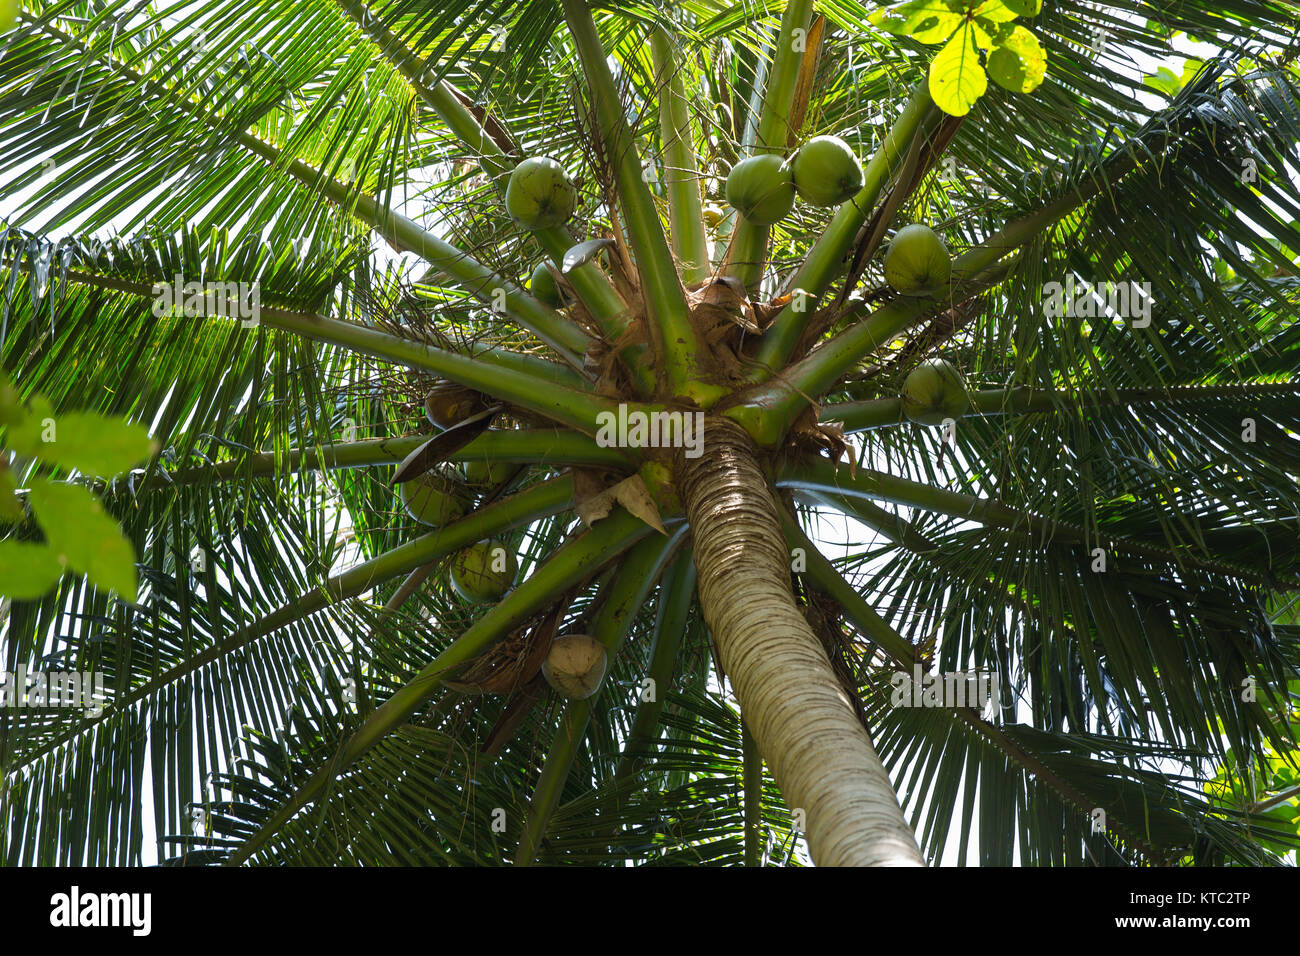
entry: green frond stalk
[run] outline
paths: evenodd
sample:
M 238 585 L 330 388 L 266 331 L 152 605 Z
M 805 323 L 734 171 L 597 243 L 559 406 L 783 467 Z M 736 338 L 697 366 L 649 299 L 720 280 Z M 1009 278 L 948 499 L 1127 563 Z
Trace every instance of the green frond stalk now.
M 354 214 L 400 248 L 410 250 L 454 279 L 458 285 L 488 307 L 514 320 L 554 350 L 559 357 L 577 369 L 582 369 L 581 355 L 592 345 L 592 339 L 568 319 L 454 246 L 435 236 L 410 219 L 380 205 L 368 196 L 357 196 L 352 208 Z M 289 165 L 294 171 L 298 160 Z
M 612 662 L 619 652 L 635 614 L 647 599 L 683 536 L 684 527 L 668 539 L 654 538 L 641 542 L 628 553 L 615 576 L 607 583 L 601 605 L 589 632 L 606 648 L 608 661 Z M 606 682 L 591 698 L 565 701 L 559 722 L 530 800 L 525 824 L 514 860 L 515 866 L 532 866 L 552 815 L 559 802 L 579 746 L 586 733 L 596 698 L 608 684 L 608 667 Z
M 537 380 L 520 372 L 481 364 L 475 360 L 345 322 L 263 308 L 263 319 L 268 326 L 295 333 L 314 340 L 326 342 L 430 372 L 534 411 L 585 434 L 594 435 L 598 429 L 597 418 L 602 412 L 617 413 L 619 403 L 554 385 L 539 385 Z M 662 406 L 645 405 L 644 410 L 662 410 Z M 639 403 L 627 403 L 629 408 L 643 408 Z
M 859 520 L 892 542 L 921 555 L 933 554 L 939 551 L 939 546 L 919 532 L 900 515 L 880 507 L 867 498 L 832 494 L 804 490 L 801 494 Z
M 810 0 L 793 0 L 785 6 L 767 76 L 762 105 L 758 118 L 752 154 L 784 153 L 791 133 L 790 122 L 802 56 L 796 40 L 798 30 L 806 40 L 811 21 L 813 4 Z M 763 267 L 766 262 L 770 231 L 769 227 L 756 224 L 738 214 L 727 255 L 727 274 L 736 278 L 752 290 L 761 279 Z
M 429 434 L 290 448 L 281 454 L 271 451 L 225 460 L 209 466 L 197 466 L 174 473 L 151 476 L 135 486 L 135 494 L 159 487 L 181 486 L 259 477 L 283 476 L 294 472 L 335 470 L 397 463 L 429 440 Z M 488 430 L 447 458 L 452 462 L 487 460 L 504 463 L 632 469 L 634 464 L 620 449 L 601 447 L 586 435 L 557 429 Z M 109 487 L 107 494 L 129 493 L 128 482 L 120 479 Z
M 1230 561 L 1197 555 L 1185 548 L 1175 549 L 1112 535 L 1091 535 L 1081 526 L 1015 509 L 998 501 L 952 491 L 859 467 L 854 475 L 826 459 L 821 458 L 785 467 L 777 477 L 778 486 L 831 494 L 843 494 L 883 500 L 975 522 L 1025 536 L 1041 543 L 1071 544 L 1129 554 L 1176 566 L 1184 566 L 1265 587 L 1290 590 L 1300 589 L 1300 580 L 1238 566 Z
M 774 413 L 788 425 L 810 398 L 815 399 L 867 354 L 938 309 L 988 290 L 1004 277 L 1007 266 L 998 262 L 1053 226 L 1056 222 L 1102 193 L 1141 165 L 1137 146 L 1130 144 L 1127 149 L 1117 150 L 1090 178 L 1038 209 L 1011 222 L 954 260 L 949 288 L 931 297 L 897 297 L 816 349 L 814 353 L 784 371 L 778 379 L 746 391 L 739 406 L 725 413 L 748 427 L 759 429 L 767 440 L 785 432 L 770 419 Z M 1174 129 L 1161 130 L 1159 138 L 1167 146 L 1175 137 Z
M 745 426 L 765 448 L 780 442 L 786 431 L 805 407 L 837 382 L 866 356 L 927 317 L 947 308 L 949 303 L 962 302 L 994 287 L 1006 277 L 1009 265 L 995 263 L 986 270 L 950 288 L 949 295 L 937 297 L 897 297 L 825 343 L 776 377 L 742 392 L 738 403 L 722 413 Z
M 849 622 L 908 674 L 919 661 L 919 651 L 877 614 L 857 592 L 814 547 L 787 513 L 782 518 L 793 546 L 807 547 L 808 558 L 806 576 L 811 585 L 835 599 Z M 1008 758 L 1085 815 L 1101 802 L 1097 795 L 1088 798 L 1029 753 L 1000 727 L 990 723 L 972 707 L 943 707 L 936 709 L 951 721 L 963 723 L 999 750 Z M 1133 829 L 1113 815 L 1106 823 L 1111 830 L 1136 846 L 1144 846 L 1146 842 L 1137 837 Z M 1146 821 L 1133 821 L 1141 829 Z
M 419 537 L 337 575 L 293 601 L 119 697 L 98 716 L 86 720 L 72 730 L 52 738 L 48 744 L 28 754 L 24 763 L 32 763 L 88 728 L 126 710 L 171 684 L 286 626 L 432 562 L 440 560 L 473 543 L 502 534 L 573 507 L 573 477 L 565 474 L 500 500 L 460 520 Z
M 696 572 L 692 554 L 683 550 L 664 574 L 657 609 L 650 664 L 646 676 L 653 691 L 649 698 L 640 700 L 616 770 L 616 780 L 623 780 L 635 773 L 647 760 L 645 752 L 653 742 L 667 691 L 671 686 L 690 611 L 695 599 Z
M 686 399 L 706 408 L 726 393 L 724 389 L 707 383 L 709 354 L 692 324 L 682 285 L 651 194 L 643 178 L 642 168 L 596 28 L 585 0 L 562 0 L 566 20 L 582 63 L 601 136 L 603 153 L 611 165 L 641 286 L 653 348 L 671 396 Z
M 590 337 L 561 314 L 548 307 L 457 248 L 370 197 L 362 195 L 297 157 L 288 158 L 279 148 L 249 132 L 239 132 L 235 138 L 239 145 L 309 188 L 319 190 L 329 201 L 350 212 L 400 249 L 413 252 L 451 277 L 467 292 L 493 309 L 500 304 L 503 312 L 556 351 L 562 359 L 581 371 L 581 356 L 591 344 Z M 219 121 L 196 104 L 175 98 L 167 87 L 110 58 L 103 62 L 132 82 L 141 84 L 207 126 L 221 129 Z M 100 55 L 73 36 L 52 31 L 93 59 L 101 59 Z
M 259 321 L 269 327 L 345 348 L 434 374 L 536 412 L 590 436 L 597 432 L 597 416 L 602 412 L 617 412 L 617 404 L 587 392 L 562 387 L 535 375 L 529 365 L 513 362 L 499 363 L 486 353 L 471 357 L 341 320 L 268 306 L 260 306 Z M 151 286 L 70 271 L 69 279 L 148 298 L 152 296 Z M 227 314 L 237 314 L 232 304 Z
M 680 264 L 682 281 L 688 285 L 701 281 L 711 273 L 707 235 L 704 226 L 699 173 L 690 119 L 690 111 L 673 37 L 660 25 L 651 31 L 651 50 L 659 101 L 660 133 L 664 154 L 664 183 L 669 202 L 670 230 L 673 251 Z
M 1016 386 L 1010 388 L 977 390 L 969 393 L 970 404 L 963 416 L 1046 413 L 1093 407 L 1178 404 L 1191 402 L 1216 401 L 1300 393 L 1300 381 L 1232 384 L 1221 386 L 1179 386 L 1167 388 L 1120 389 L 1104 392 L 1072 392 Z M 833 403 L 820 407 L 818 418 L 822 422 L 839 422 L 847 432 L 854 432 L 900 424 L 906 421 L 900 398 L 884 398 L 857 402 Z
M 380 53 L 410 84 L 422 101 L 432 109 L 458 140 L 466 146 L 483 169 L 494 181 L 500 191 L 504 191 L 504 182 L 516 163 L 486 131 L 478 119 L 473 116 L 451 84 L 445 81 L 431 83 L 437 70 L 432 70 L 408 48 L 402 38 L 390 31 L 368 5 L 357 0 L 336 0 L 339 7 L 379 49 Z
M 308 779 L 243 845 L 233 851 L 225 865 L 235 866 L 247 860 L 298 811 L 316 799 L 336 776 L 404 722 L 442 686 L 440 681 L 548 606 L 554 596 L 581 582 L 653 531 L 643 522 L 620 510 L 564 545 L 474 624 L 367 718 L 363 725 L 342 745 L 336 755 Z
M 882 650 L 900 664 L 910 666 L 916 659 L 912 645 L 890 628 L 887 622 L 872 610 L 843 578 L 807 536 L 790 513 L 782 507 L 780 513 L 782 528 L 791 549 L 800 549 L 805 563 L 807 576 L 818 589 L 823 591 L 843 606 L 850 602 L 854 603 L 861 632 Z

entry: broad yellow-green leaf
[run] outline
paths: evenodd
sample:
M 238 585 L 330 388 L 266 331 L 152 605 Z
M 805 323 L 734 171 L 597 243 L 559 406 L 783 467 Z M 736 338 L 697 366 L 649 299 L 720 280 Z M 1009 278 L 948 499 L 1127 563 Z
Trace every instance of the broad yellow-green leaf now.
M 928 84 L 931 97 L 944 112 L 956 116 L 966 115 L 974 103 L 987 90 L 987 79 L 983 68 L 979 62 L 979 56 L 975 41 L 975 26 L 967 23 L 956 33 L 936 56 L 930 67 Z
M 1161 91 L 1171 98 L 1190 82 L 1205 64 L 1201 59 L 1189 58 L 1184 61 L 1184 68 L 1180 76 L 1166 67 L 1160 67 L 1155 74 L 1144 76 L 1143 84 Z
M 17 391 L 12 385 L 7 375 L 0 371 L 0 425 L 13 425 L 22 421 L 25 416 Z
M 41 597 L 53 587 L 63 573 L 63 567 L 52 550 L 46 544 L 6 540 L 0 542 L 0 595 L 19 600 L 29 600 Z
M 988 73 L 997 84 L 1013 92 L 1026 93 L 1038 87 L 1044 79 L 1046 60 L 1045 52 L 1034 35 L 1027 29 L 1017 26 L 1005 40 L 989 54 L 987 62 Z
M 1004 5 L 1018 15 L 1032 17 L 1041 12 L 1042 0 L 1003 0 Z
M 69 569 L 84 574 L 98 588 L 114 591 L 127 600 L 134 602 L 137 596 L 137 575 L 132 547 L 96 497 L 83 487 L 69 484 L 58 484 L 41 479 L 31 483 L 30 498 L 36 518 L 46 536 L 49 547 Z
M 1018 16 L 1017 12 L 1001 0 L 989 0 L 978 5 L 972 12 L 975 17 L 987 20 L 996 23 L 1008 22 L 1013 20 Z
M 12 29 L 15 25 L 18 8 L 18 0 L 0 0 L 0 34 L 4 33 Z
M 941 0 L 917 0 L 893 8 L 875 11 L 868 16 L 868 21 L 886 32 L 910 36 L 922 43 L 941 43 L 948 39 L 963 21 L 964 17 L 953 10 Z
M 45 440 L 35 446 L 34 455 L 67 469 L 76 469 L 85 474 L 106 478 L 115 476 L 146 460 L 153 451 L 154 444 L 143 426 L 91 412 L 78 412 L 55 416 L 52 425 L 46 429 L 47 437 L 53 436 L 53 441 Z
M 8 467 L 0 458 L 0 522 L 21 522 L 25 516 L 24 508 L 15 494 L 17 484 L 12 471 Z
M 52 404 L 42 396 L 36 395 L 31 398 L 28 403 L 30 409 L 27 413 L 20 412 L 17 420 L 10 425 L 7 435 L 8 445 L 19 454 L 30 457 L 41 457 L 42 446 L 53 440 L 56 434 L 56 424 Z

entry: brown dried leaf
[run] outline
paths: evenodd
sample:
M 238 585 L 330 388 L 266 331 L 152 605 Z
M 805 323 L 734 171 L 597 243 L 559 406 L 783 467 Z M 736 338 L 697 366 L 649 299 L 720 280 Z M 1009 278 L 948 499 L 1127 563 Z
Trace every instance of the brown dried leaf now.
M 615 504 L 620 504 L 629 512 L 643 521 L 662 534 L 666 534 L 658 509 L 640 475 L 633 475 L 584 500 L 579 498 L 577 476 L 575 472 L 575 497 L 578 501 L 576 509 L 581 520 L 588 526 L 608 515 Z
M 410 481 L 424 474 L 478 437 L 489 428 L 494 418 L 505 409 L 505 405 L 499 403 L 443 431 L 412 451 L 400 464 L 391 481 L 394 486 Z

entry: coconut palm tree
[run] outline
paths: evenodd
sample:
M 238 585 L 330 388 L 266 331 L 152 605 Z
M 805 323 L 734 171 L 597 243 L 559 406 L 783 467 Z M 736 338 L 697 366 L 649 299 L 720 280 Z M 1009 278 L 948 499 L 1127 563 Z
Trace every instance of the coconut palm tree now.
M 16 28 L 0 36 L 3 364 L 21 397 L 44 396 L 57 416 L 87 409 L 145 424 L 160 449 L 145 469 L 107 481 L 15 458 L 16 474 L 92 485 L 135 549 L 141 588 L 133 597 L 70 574 L 46 597 L 8 604 L 4 666 L 104 673 L 103 712 L 0 711 L 5 859 L 18 863 L 646 863 L 999 864 L 1279 862 L 1300 845 L 1288 779 L 1300 633 L 1283 604 L 1300 585 L 1300 333 L 1296 332 L 1300 114 L 1294 11 L 1286 3 L 919 2 L 882 12 L 841 0 L 770 5 L 360 0 L 56 1 L 21 5 Z M 487 539 L 519 560 L 498 601 L 476 604 L 451 577 L 470 547 Z M 991 677 L 992 699 L 952 699 L 970 669 Z M 827 134 L 862 160 L 845 165 L 804 145 Z M 432 529 L 401 506 L 416 493 L 437 497 Z M 28 542 L 40 533 L 21 515 L 5 533 Z M 578 664 L 555 641 L 587 634 Z

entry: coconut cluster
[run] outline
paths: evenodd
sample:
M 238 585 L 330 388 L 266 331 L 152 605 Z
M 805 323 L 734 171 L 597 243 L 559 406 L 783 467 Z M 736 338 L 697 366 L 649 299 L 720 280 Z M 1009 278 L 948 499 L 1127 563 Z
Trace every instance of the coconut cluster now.
M 769 226 L 786 217 L 793 208 L 796 197 L 809 204 L 820 207 L 835 207 L 851 199 L 864 186 L 864 172 L 857 157 L 844 141 L 834 136 L 817 136 L 807 142 L 786 161 L 774 153 L 759 154 L 741 161 L 733 167 L 726 181 L 725 194 L 727 202 L 749 221 L 761 226 Z
M 478 496 L 493 491 L 513 479 L 519 470 L 518 466 L 484 456 L 468 458 L 458 469 L 445 465 L 398 484 L 398 496 L 408 515 L 419 523 L 433 527 L 441 527 L 460 519 L 473 510 Z M 484 540 L 462 549 L 451 560 L 451 584 L 456 593 L 470 603 L 493 603 L 501 599 L 513 586 L 518 574 L 518 557 L 502 541 Z M 430 422 L 442 429 L 454 427 L 489 407 L 486 397 L 477 391 L 451 382 L 438 381 L 425 397 L 425 411 Z
M 789 215 L 796 200 L 827 209 L 851 200 L 864 186 L 864 170 L 845 141 L 832 136 L 818 136 L 805 143 L 787 160 L 775 154 L 759 154 L 737 163 L 726 180 L 725 200 L 750 222 L 767 227 Z M 472 512 L 477 496 L 494 491 L 514 479 L 520 468 L 485 457 L 465 459 L 459 471 L 446 465 L 400 484 L 399 495 L 405 510 L 419 523 L 440 528 Z M 504 199 L 508 213 L 522 228 L 538 232 L 565 224 L 577 207 L 577 190 L 564 168 L 548 157 L 532 157 L 521 162 L 511 174 Z M 899 229 L 884 257 L 885 278 L 897 292 L 908 295 L 931 295 L 949 284 L 951 265 L 947 248 L 935 232 L 921 223 Z M 467 546 L 451 556 L 450 585 L 464 601 L 487 605 L 502 599 L 514 585 L 519 571 L 517 555 L 502 541 L 489 539 Z M 553 640 L 540 667 L 546 681 L 559 693 L 576 701 L 593 696 L 601 686 L 608 664 L 606 648 L 594 635 L 569 633 Z M 907 376 L 901 394 L 904 413 L 919 424 L 937 424 L 965 413 L 969 403 L 962 377 L 950 363 L 937 358 L 920 364 Z M 475 390 L 450 382 L 437 382 L 424 401 L 429 422 L 443 429 L 454 427 L 488 408 L 488 398 Z M 565 277 L 550 261 L 542 261 L 533 268 L 527 283 L 531 295 L 552 308 L 568 308 L 575 300 Z M 713 226 L 723 220 L 723 209 L 710 205 L 703 210 L 705 220 Z

